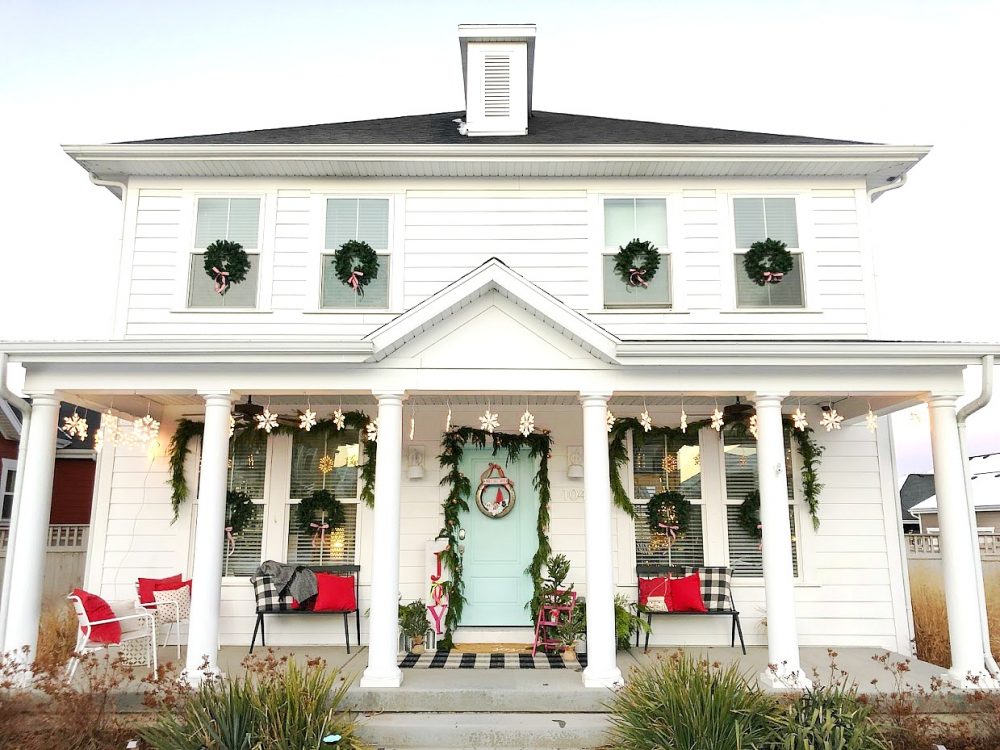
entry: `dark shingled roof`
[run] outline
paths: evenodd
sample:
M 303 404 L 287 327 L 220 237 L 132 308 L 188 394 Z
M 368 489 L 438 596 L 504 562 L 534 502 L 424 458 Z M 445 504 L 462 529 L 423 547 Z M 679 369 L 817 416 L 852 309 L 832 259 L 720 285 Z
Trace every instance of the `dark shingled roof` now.
M 903 520 L 913 521 L 918 519 L 910 511 L 915 505 L 935 494 L 934 474 L 914 474 L 910 473 L 906 478 L 900 490 L 901 508 Z
M 665 145 L 851 145 L 859 142 L 792 135 L 782 135 L 589 116 L 535 111 L 531 116 L 527 135 L 510 137 L 468 137 L 460 135 L 453 120 L 464 117 L 464 111 L 259 130 L 131 141 L 127 144 L 209 144 L 286 145 L 309 144 L 380 145 L 439 145 L 468 143 L 489 144 L 583 144 L 604 145 L 627 144 Z

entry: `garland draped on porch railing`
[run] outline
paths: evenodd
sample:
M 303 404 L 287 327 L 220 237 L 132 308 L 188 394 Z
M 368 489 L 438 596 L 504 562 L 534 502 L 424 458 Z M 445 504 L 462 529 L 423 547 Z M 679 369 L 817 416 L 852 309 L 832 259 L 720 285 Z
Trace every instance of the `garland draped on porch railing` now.
M 525 572 L 532 577 L 533 595 L 531 602 L 526 604 L 531 619 L 540 601 L 542 580 L 541 570 L 551 551 L 548 535 L 551 495 L 548 468 L 552 439 L 547 431 L 535 432 L 528 435 L 499 433 L 468 427 L 458 427 L 443 434 L 439 464 L 447 471 L 440 484 L 449 488 L 443 503 L 445 523 L 438 538 L 447 538 L 448 546 L 440 555 L 441 562 L 448 568 L 451 580 L 443 584 L 448 597 L 448 608 L 445 618 L 445 635 L 440 643 L 439 648 L 451 648 L 452 634 L 460 622 L 465 601 L 462 562 L 459 546 L 458 532 L 461 512 L 469 512 L 468 499 L 472 494 L 472 483 L 462 472 L 460 466 L 466 444 L 470 443 L 479 448 L 484 448 L 491 440 L 493 455 L 506 450 L 508 464 L 518 458 L 522 449 L 527 447 L 530 459 L 538 459 L 538 468 L 532 483 L 538 494 L 539 504 L 536 526 L 538 548 Z
M 184 471 L 184 464 L 190 449 L 189 444 L 192 439 L 203 435 L 204 423 L 181 418 L 178 423 L 168 449 L 173 520 L 177 520 L 180 506 L 188 497 L 190 492 Z M 344 421 L 342 430 L 333 419 L 319 420 L 310 430 L 321 435 L 348 430 L 358 430 L 359 440 L 365 445 L 366 462 L 359 467 L 362 481 L 361 500 L 371 508 L 374 504 L 374 484 L 377 450 L 377 442 L 369 440 L 366 429 L 372 418 L 360 411 L 351 411 L 343 413 Z M 252 424 L 237 424 L 233 431 L 234 446 L 237 450 L 258 448 L 266 441 L 267 433 Z M 299 430 L 298 426 L 279 423 L 269 434 L 293 435 Z
M 610 480 L 613 503 L 631 517 L 635 519 L 635 508 L 622 483 L 620 471 L 629 462 L 627 435 L 632 432 L 634 447 L 641 448 L 648 439 L 667 439 L 667 452 L 675 452 L 680 447 L 686 445 L 697 445 L 699 430 L 712 424 L 709 419 L 689 423 L 686 431 L 672 427 L 653 427 L 648 432 L 644 430 L 639 420 L 632 417 L 616 418 L 609 435 Z M 808 507 L 814 528 L 818 529 L 820 524 L 818 515 L 819 497 L 823 486 L 818 479 L 818 472 L 824 448 L 815 441 L 813 430 L 808 427 L 804 430 L 796 429 L 792 420 L 783 416 L 783 428 L 794 440 L 802 461 L 800 474 L 804 499 Z M 728 423 L 727 428 L 737 436 L 744 437 L 750 434 L 747 418 Z

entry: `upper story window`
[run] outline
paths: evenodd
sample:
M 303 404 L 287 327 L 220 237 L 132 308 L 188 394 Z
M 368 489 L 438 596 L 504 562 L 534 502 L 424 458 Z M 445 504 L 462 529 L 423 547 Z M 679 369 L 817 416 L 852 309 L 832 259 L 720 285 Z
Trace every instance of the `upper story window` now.
M 193 308 L 255 308 L 257 301 L 260 236 L 260 198 L 198 198 L 194 248 L 189 262 L 187 306 Z M 204 267 L 204 250 L 216 240 L 227 240 L 241 244 L 249 256 L 250 268 L 244 281 L 230 286 L 225 294 L 216 293 L 214 280 L 206 274 Z
M 736 284 L 737 307 L 802 307 L 804 303 L 804 291 L 801 255 L 799 244 L 795 199 L 788 197 L 742 197 L 733 199 L 733 208 L 736 252 L 733 259 Z M 768 238 L 784 242 L 793 255 L 794 265 L 791 271 L 785 274 L 780 283 L 759 286 L 747 276 L 743 264 L 743 252 L 754 243 Z
M 322 257 L 322 275 L 321 308 L 388 308 L 391 258 L 389 216 L 389 200 L 385 198 L 329 198 L 326 203 L 325 251 Z M 333 253 L 347 240 L 355 240 L 367 242 L 378 253 L 379 265 L 377 277 L 363 288 L 363 296 L 337 278 L 333 262 Z
M 0 522 L 9 522 L 11 518 L 16 477 L 16 461 L 9 459 L 2 459 L 0 462 Z
M 667 230 L 666 201 L 661 198 L 606 198 L 604 202 L 604 224 L 605 248 L 602 258 L 604 308 L 665 308 L 671 306 L 670 257 L 667 251 Z M 615 270 L 615 256 L 620 247 L 624 247 L 635 238 L 651 242 L 660 252 L 660 265 L 654 276 L 643 285 L 630 285 L 624 282 Z

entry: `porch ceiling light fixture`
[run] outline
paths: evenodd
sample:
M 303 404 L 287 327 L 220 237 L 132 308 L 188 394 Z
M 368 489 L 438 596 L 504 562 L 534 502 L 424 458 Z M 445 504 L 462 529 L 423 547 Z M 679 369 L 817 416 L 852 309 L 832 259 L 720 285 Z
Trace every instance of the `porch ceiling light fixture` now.
M 574 479 L 579 479 L 584 477 L 584 469 L 582 462 L 583 451 L 582 446 L 571 446 L 567 448 L 567 478 Z
M 408 449 L 408 461 L 407 478 L 411 480 L 422 479 L 424 476 L 424 469 L 425 451 L 423 446 L 417 446 L 411 445 Z

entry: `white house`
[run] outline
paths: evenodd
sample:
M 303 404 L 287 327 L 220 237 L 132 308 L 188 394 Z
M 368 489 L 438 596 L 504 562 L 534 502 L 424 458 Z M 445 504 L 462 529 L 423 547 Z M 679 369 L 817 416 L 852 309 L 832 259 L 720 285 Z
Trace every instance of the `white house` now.
M 907 587 L 887 413 L 925 400 L 929 405 L 956 680 L 987 675 L 955 400 L 964 394 L 962 371 L 990 352 L 967 344 L 880 340 L 875 315 L 871 205 L 884 191 L 899 187 L 927 149 L 552 113 L 533 109 L 534 26 L 460 26 L 466 111 L 64 148 L 95 182 L 123 201 L 124 222 L 114 330 L 104 339 L 70 342 L 2 343 L 0 350 L 25 369 L 31 426 L 16 505 L 3 649 L 36 644 L 42 559 L 60 398 L 127 419 L 149 416 L 161 423 L 158 438 L 146 445 L 107 439 L 100 456 L 85 587 L 112 598 L 130 595 L 137 577 L 181 573 L 194 579 L 188 665 L 213 664 L 220 645 L 250 643 L 254 595 L 247 579 L 261 560 L 316 562 L 319 554 L 361 565 L 361 640 L 370 648 L 362 685 L 397 686 L 397 599 L 427 598 L 438 534 L 461 559 L 467 604 L 453 637 L 458 641 L 531 640 L 526 570 L 539 546 L 538 512 L 543 501 L 533 484 L 542 458 L 524 452 L 505 465 L 517 502 L 502 520 L 484 515 L 471 503 L 449 526 L 443 507 L 450 485 L 438 463 L 447 426 L 479 427 L 485 411 L 498 415 L 498 434 L 520 435 L 521 416 L 534 416 L 534 439 L 548 431 L 549 524 L 539 531 L 573 563 L 570 577 L 588 604 L 586 685 L 618 684 L 612 616 L 616 593 L 635 599 L 636 564 L 668 554 L 651 548 L 643 504 L 655 491 L 679 487 L 696 508 L 686 534 L 670 551 L 672 561 L 733 567 L 735 605 L 742 611 L 748 643 L 767 646 L 777 681 L 802 684 L 799 645 L 882 647 L 910 653 Z M 610 483 L 608 414 L 675 428 L 724 411 L 722 430 L 694 427 L 680 443 L 659 437 L 640 448 L 627 441 L 621 484 L 637 508 L 637 521 L 614 504 Z M 316 547 L 293 513 L 295 504 L 326 481 L 346 507 L 346 524 Z M 652 641 L 658 644 L 729 644 L 726 618 L 660 618 Z M 207 245 L 237 241 L 250 256 L 247 278 L 220 295 L 203 268 Z M 784 242 L 795 261 L 779 284 L 756 285 L 743 268 L 751 244 L 768 238 Z M 331 257 L 348 240 L 366 241 L 378 253 L 377 276 L 359 294 L 337 276 Z M 335 618 L 274 618 L 269 644 L 344 643 Z M 797 410 L 803 413 L 822 452 L 815 528 L 803 486 L 803 458 L 786 423 Z M 192 489 L 174 522 L 168 444 L 182 420 L 204 423 L 180 474 Z M 630 287 L 614 270 L 615 253 L 634 238 L 659 249 L 659 269 Z M 355 426 L 321 433 L 296 429 L 299 414 L 360 411 L 377 420 L 377 441 Z M 253 495 L 252 524 L 231 545 L 224 536 L 226 490 L 238 486 Z M 275 430 L 249 449 L 229 439 L 231 414 L 238 430 L 264 406 L 291 429 Z M 738 521 L 744 495 L 760 486 L 762 549 Z M 467 443 L 459 469 L 473 484 L 491 456 Z M 377 446 L 373 508 L 362 500 L 364 467 Z M 731 427 L 754 416 L 757 439 Z M 317 456 L 334 458 L 332 473 L 319 472 Z

